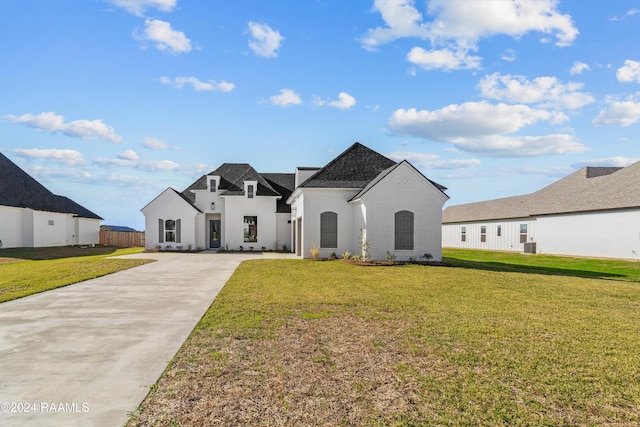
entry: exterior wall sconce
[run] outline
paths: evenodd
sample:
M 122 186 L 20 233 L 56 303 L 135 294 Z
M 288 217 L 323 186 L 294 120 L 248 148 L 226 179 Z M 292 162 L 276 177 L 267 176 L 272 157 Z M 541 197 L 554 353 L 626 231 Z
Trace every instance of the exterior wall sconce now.
M 215 210 L 215 202 L 212 202 L 211 205 L 211 209 L 212 211 Z

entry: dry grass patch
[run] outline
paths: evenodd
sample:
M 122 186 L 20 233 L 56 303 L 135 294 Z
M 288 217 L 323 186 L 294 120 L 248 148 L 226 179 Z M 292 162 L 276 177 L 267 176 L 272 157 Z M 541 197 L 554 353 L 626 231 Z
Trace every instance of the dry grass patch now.
M 130 425 L 601 425 L 635 425 L 640 422 L 640 287 L 637 283 L 425 266 L 362 267 L 336 262 L 258 260 L 244 263 L 235 273 L 132 419 Z

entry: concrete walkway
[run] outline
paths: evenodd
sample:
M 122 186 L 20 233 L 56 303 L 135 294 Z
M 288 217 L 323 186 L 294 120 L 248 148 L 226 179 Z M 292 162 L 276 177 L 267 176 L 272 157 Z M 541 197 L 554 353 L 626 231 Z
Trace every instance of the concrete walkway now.
M 114 274 L 0 304 L 0 426 L 122 426 L 143 399 L 236 268 L 242 260 L 267 257 L 260 255 L 202 253 L 198 254 L 151 253 L 129 256 L 152 258 L 159 261 Z

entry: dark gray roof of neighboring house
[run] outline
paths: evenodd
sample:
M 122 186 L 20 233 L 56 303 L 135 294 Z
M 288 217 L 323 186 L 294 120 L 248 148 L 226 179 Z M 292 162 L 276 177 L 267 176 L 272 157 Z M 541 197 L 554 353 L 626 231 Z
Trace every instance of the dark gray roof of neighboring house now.
M 83 218 L 103 220 L 104 219 L 90 211 L 67 197 L 55 195 L 5 156 L 0 152 L 0 205 L 22 208 L 29 208 L 34 210 L 72 214 Z
M 636 208 L 640 208 L 640 161 L 625 168 L 585 167 L 562 179 L 536 192 L 530 194 L 447 207 L 443 212 L 443 223 L 479 221 L 571 213 Z
M 357 142 L 350 147 L 301 184 L 300 187 L 311 188 L 363 188 L 383 171 L 393 166 L 396 162 L 380 154 Z
M 103 230 L 118 232 L 137 232 L 137 230 L 127 226 L 106 225 L 101 225 L 99 229 Z

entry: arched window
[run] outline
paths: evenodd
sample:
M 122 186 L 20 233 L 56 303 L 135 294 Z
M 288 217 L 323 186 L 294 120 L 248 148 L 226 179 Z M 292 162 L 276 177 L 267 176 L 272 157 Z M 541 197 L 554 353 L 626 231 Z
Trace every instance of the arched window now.
M 337 248 L 337 237 L 338 233 L 337 220 L 337 213 L 328 211 L 321 213 L 320 218 L 320 248 Z
M 414 250 L 414 216 L 413 212 L 403 210 L 395 213 L 395 226 L 394 230 L 395 238 L 395 242 L 394 246 L 395 250 Z

